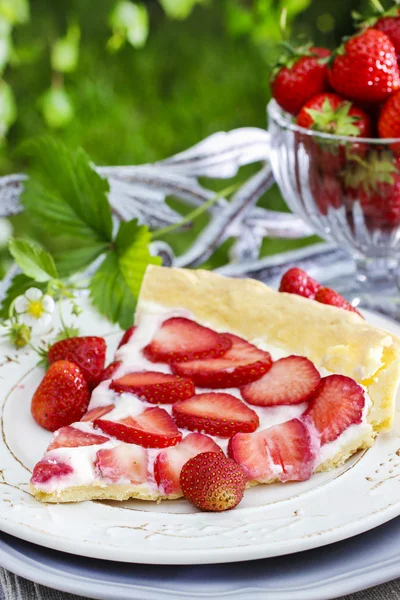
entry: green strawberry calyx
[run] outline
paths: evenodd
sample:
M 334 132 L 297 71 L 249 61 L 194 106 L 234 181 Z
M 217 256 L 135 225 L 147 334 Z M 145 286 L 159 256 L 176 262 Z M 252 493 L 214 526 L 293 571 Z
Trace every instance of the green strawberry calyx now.
M 379 186 L 383 184 L 393 185 L 395 181 L 394 175 L 400 173 L 395 163 L 393 155 L 390 151 L 384 151 L 372 150 L 365 159 L 357 155 L 351 155 L 347 157 L 352 161 L 352 166 L 346 171 L 345 178 L 345 182 L 348 187 L 355 189 L 364 188 L 365 192 L 369 194 L 379 192 Z
M 327 60 L 318 56 L 312 49 L 312 43 L 310 42 L 296 47 L 286 41 L 282 41 L 279 45 L 282 49 L 282 53 L 273 67 L 271 73 L 271 79 L 273 80 L 283 68 L 291 69 L 300 59 L 307 57 L 312 58 L 316 58 L 321 65 Z
M 353 11 L 352 14 L 353 19 L 357 28 L 362 29 L 373 27 L 381 19 L 387 17 L 400 17 L 400 0 L 394 0 L 394 4 L 390 9 L 385 9 L 379 0 L 369 0 L 369 14 L 366 15 Z
M 309 108 L 305 109 L 313 121 L 311 128 L 316 131 L 331 134 L 342 136 L 358 136 L 360 132 L 360 128 L 356 125 L 360 118 L 359 116 L 349 114 L 352 107 L 352 103 L 348 101 L 344 101 L 334 109 L 327 97 L 323 103 L 321 110 Z

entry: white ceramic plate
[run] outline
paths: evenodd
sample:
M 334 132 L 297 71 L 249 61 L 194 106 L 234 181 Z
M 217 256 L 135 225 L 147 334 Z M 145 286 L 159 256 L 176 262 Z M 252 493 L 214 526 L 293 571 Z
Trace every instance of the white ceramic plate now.
M 32 419 L 29 408 L 31 396 L 44 372 L 36 367 L 37 357 L 30 351 L 15 352 L 5 345 L 0 348 L 0 356 L 5 356 L 0 365 L 0 402 L 2 409 L 0 451 L 1 460 L 0 485 L 0 526 L 3 531 L 40 545 L 80 555 L 119 561 L 158 564 L 197 564 L 230 562 L 283 555 L 321 546 L 359 534 L 400 515 L 400 415 L 396 420 L 395 429 L 389 434 L 381 435 L 371 449 L 354 457 L 341 468 L 329 473 L 314 475 L 308 482 L 260 486 L 248 490 L 243 501 L 235 510 L 220 514 L 197 512 L 184 500 L 156 504 L 137 501 L 119 503 L 94 501 L 77 504 L 46 505 L 35 501 L 28 491 L 30 472 L 48 444 L 50 434 L 39 427 Z M 106 336 L 112 353 L 121 334 L 112 332 L 112 327 L 85 305 L 81 317 L 82 333 Z M 370 322 L 400 334 L 400 325 L 370 313 Z

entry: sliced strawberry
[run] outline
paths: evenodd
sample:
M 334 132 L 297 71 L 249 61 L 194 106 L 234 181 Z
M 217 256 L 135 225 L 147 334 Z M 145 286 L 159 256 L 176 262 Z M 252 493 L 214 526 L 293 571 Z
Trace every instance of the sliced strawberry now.
M 56 432 L 50 445 L 48 446 L 47 451 L 62 447 L 74 447 L 89 446 L 97 444 L 102 444 L 110 440 L 109 438 L 102 435 L 98 435 L 93 433 L 88 433 L 75 428 L 71 426 L 60 428 L 57 432 Z
M 191 433 L 184 438 L 180 444 L 162 451 L 157 457 L 154 466 L 154 473 L 156 481 L 165 495 L 172 494 L 181 493 L 180 481 L 179 480 L 181 471 L 183 466 L 188 460 L 201 453 L 206 452 L 222 452 L 221 448 L 208 436 L 198 433 Z
M 115 408 L 115 404 L 110 405 L 94 408 L 88 411 L 80 420 L 84 422 L 93 421 L 100 418 Z
M 95 464 L 101 476 L 110 480 L 114 483 L 128 483 L 139 484 L 148 481 L 148 455 L 146 450 L 139 446 L 131 444 L 121 444 L 113 448 L 107 449 L 101 449 L 97 452 Z
M 34 485 L 43 484 L 47 482 L 53 478 L 61 478 L 69 475 L 73 473 L 73 468 L 69 465 L 64 463 L 58 462 L 52 458 L 44 458 L 34 467 L 33 472 L 31 479 L 31 483 Z
M 103 371 L 100 381 L 104 381 L 110 379 L 112 379 L 113 376 L 121 365 L 123 361 L 112 361 Z
M 259 424 L 259 419 L 257 414 L 236 397 L 229 394 L 212 392 L 210 393 L 198 394 L 187 400 L 180 401 L 174 404 L 172 414 L 178 426 L 194 431 L 200 431 L 212 435 L 217 435 L 223 437 L 230 437 L 236 433 L 241 432 L 252 432 L 256 430 Z
M 228 448 L 228 455 L 241 465 L 246 474 L 248 481 L 255 480 L 261 482 L 266 482 L 277 479 L 282 482 L 291 481 L 301 481 L 309 479 L 313 471 L 315 458 L 310 434 L 306 426 L 298 418 L 251 434 L 237 434 L 231 438 Z
M 144 350 L 145 355 L 151 362 L 183 362 L 206 358 L 214 358 L 223 355 L 231 346 L 230 340 L 210 329 L 202 326 L 189 319 L 177 317 L 166 320 L 151 342 Z
M 122 441 L 146 447 L 151 447 L 162 448 L 175 445 L 181 441 L 182 436 L 175 423 L 168 413 L 163 409 L 156 407 L 146 409 L 146 410 L 135 418 L 131 417 L 127 417 L 117 421 L 112 421 L 101 419 L 94 420 L 94 425 L 107 434 L 113 436 Z
M 163 373 L 155 372 L 133 372 L 111 382 L 110 388 L 119 393 L 128 392 L 132 393 L 144 400 L 151 403 L 171 403 L 191 397 L 195 394 L 195 388 L 193 383 L 190 379 Z
M 223 334 L 223 337 L 228 338 L 232 345 L 230 349 L 220 358 L 200 360 L 183 363 L 173 363 L 172 368 L 173 372 L 180 375 L 190 377 L 196 386 L 214 389 L 220 388 L 240 387 L 260 378 L 268 371 L 272 364 L 272 360 L 269 353 L 261 350 L 239 337 L 231 334 Z
M 271 369 L 260 379 L 243 387 L 241 393 L 244 399 L 250 404 L 258 406 L 266 406 L 298 404 L 307 400 L 316 389 L 321 379 L 319 373 L 311 361 L 306 358 L 298 356 L 291 356 L 281 359 L 273 363 Z
M 350 378 L 342 375 L 330 375 L 322 379 L 313 396 L 311 397 L 308 408 L 304 414 L 305 421 L 311 422 L 319 432 L 321 445 L 333 441 L 347 429 L 350 425 L 360 423 L 362 419 L 362 413 L 365 403 L 365 399 L 364 392 L 360 385 Z
M 136 326 L 132 326 L 127 330 L 125 331 L 118 346 L 118 348 L 128 343 L 134 334 L 136 329 Z

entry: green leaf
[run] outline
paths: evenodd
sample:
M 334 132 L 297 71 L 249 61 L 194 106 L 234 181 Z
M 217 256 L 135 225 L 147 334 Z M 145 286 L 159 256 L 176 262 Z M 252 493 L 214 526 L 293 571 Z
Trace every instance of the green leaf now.
M 115 6 L 110 16 L 110 24 L 113 30 L 113 36 L 109 42 L 109 48 L 116 51 L 121 47 L 125 39 L 135 48 L 142 48 L 146 43 L 149 31 L 149 18 L 147 9 L 145 5 L 131 2 L 127 0 L 120 0 Z
M 97 271 L 93 276 L 90 283 L 90 296 L 93 304 L 98 311 L 114 323 L 118 323 L 122 329 L 128 329 L 133 323 L 136 300 L 128 286 L 120 270 L 118 255 L 115 249 L 109 252 Z
M 87 266 L 89 255 L 98 256 L 104 248 L 112 242 L 112 218 L 107 196 L 108 183 L 94 171 L 86 154 L 82 149 L 72 152 L 61 143 L 51 138 L 43 138 L 25 146 L 36 160 L 34 166 L 26 183 L 22 197 L 26 215 L 42 228 L 51 234 L 54 239 L 67 237 L 71 239 L 69 246 L 63 245 L 63 251 L 68 252 L 74 250 L 74 261 L 72 270 L 79 270 Z M 79 248 L 83 249 L 81 253 L 76 252 Z M 65 259 L 63 271 L 67 267 Z
M 161 261 L 160 257 L 156 257 L 151 255 L 148 247 L 151 240 L 151 235 L 147 227 L 143 225 L 139 226 L 136 219 L 129 222 L 121 222 L 117 236 L 115 241 L 118 258 L 119 267 L 126 283 L 134 296 L 138 297 L 143 277 L 146 269 L 149 264 L 160 265 Z
M 50 87 L 40 98 L 39 103 L 43 117 L 48 127 L 52 129 L 59 129 L 68 125 L 72 120 L 74 116 L 74 108 L 71 100 L 66 90 L 62 87 Z
M 193 9 L 196 4 L 202 2 L 202 0 L 159 0 L 162 7 L 167 15 L 172 18 L 177 19 L 185 19 L 189 16 Z
M 87 247 L 84 246 L 54 254 L 54 259 L 61 277 L 67 277 L 86 268 L 95 260 L 109 248 L 108 244 L 99 243 L 98 245 L 91 244 Z
M 43 282 L 33 283 L 31 278 L 23 274 L 17 274 L 13 279 L 0 306 L 0 319 L 3 320 L 8 318 L 9 314 L 9 309 L 12 302 L 19 296 L 25 293 L 33 285 L 43 291 L 46 291 L 47 284 Z
M 22 271 L 26 275 L 37 282 L 46 282 L 58 278 L 58 272 L 52 256 L 35 243 L 27 240 L 11 238 L 8 245 L 11 254 Z

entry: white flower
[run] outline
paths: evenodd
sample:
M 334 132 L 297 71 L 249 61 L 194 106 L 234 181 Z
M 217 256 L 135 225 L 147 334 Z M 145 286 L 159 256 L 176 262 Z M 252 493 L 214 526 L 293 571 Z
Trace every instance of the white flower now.
M 52 320 L 52 315 L 55 306 L 53 298 L 48 295 L 44 295 L 38 288 L 32 287 L 27 290 L 24 295 L 18 296 L 15 301 L 14 306 L 15 310 L 18 315 L 18 321 L 32 328 L 33 331 L 37 333 L 43 333 L 48 330 Z

